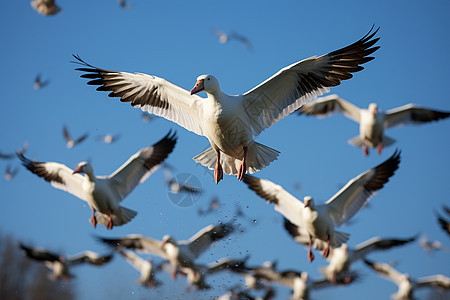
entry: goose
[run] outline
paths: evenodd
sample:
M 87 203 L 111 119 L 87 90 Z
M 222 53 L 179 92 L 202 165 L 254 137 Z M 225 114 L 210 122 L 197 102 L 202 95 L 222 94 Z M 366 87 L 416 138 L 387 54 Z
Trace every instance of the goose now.
M 423 277 L 416 279 L 411 278 L 409 274 L 405 273 L 401 273 L 386 263 L 375 262 L 365 259 L 363 260 L 366 264 L 380 275 L 390 280 L 397 284 L 398 288 L 396 293 L 391 295 L 391 299 L 398 300 L 414 300 L 414 292 L 416 289 L 426 287 L 441 288 L 445 290 L 450 290 L 450 278 L 443 275 L 435 275 Z
M 115 142 L 122 136 L 119 134 L 114 135 L 110 134 L 104 134 L 106 135 L 101 135 L 97 137 L 97 140 L 107 144 L 110 144 Z
M 311 249 L 313 243 L 316 239 L 326 243 L 324 247 L 323 254 L 324 258 L 328 257 L 330 245 L 334 248 L 339 246 L 348 240 L 349 234 L 337 231 L 335 229 L 351 219 L 376 193 L 380 189 L 386 184 L 399 166 L 400 158 L 400 152 L 395 151 L 393 155 L 387 160 L 374 168 L 364 172 L 352 179 L 339 191 L 325 203 L 316 205 L 313 198 L 309 196 L 304 197 L 304 203 L 289 193 L 280 186 L 268 180 L 258 178 L 248 175 L 244 175 L 244 181 L 248 186 L 248 188 L 267 201 L 275 204 L 274 208 L 292 223 L 304 230 L 304 234 L 308 236 L 308 258 L 311 263 L 315 259 Z
M 131 250 L 126 250 L 120 248 L 116 250 L 125 258 L 127 262 L 140 272 L 140 277 L 137 281 L 141 286 L 153 288 L 162 284 L 155 277 L 155 269 L 153 265 L 151 257 L 145 259 L 141 257 Z
M 252 50 L 252 46 L 248 38 L 234 31 L 233 31 L 229 34 L 228 34 L 223 31 L 219 29 L 213 29 L 212 32 L 214 35 L 218 37 L 220 43 L 224 44 L 230 41 L 231 40 L 236 40 L 240 42 L 245 46 L 247 50 L 251 51 Z
M 86 133 L 78 138 L 74 140 L 71 136 L 68 130 L 67 126 L 63 126 L 63 135 L 66 141 L 66 146 L 69 150 L 70 149 L 79 144 L 83 142 L 89 135 L 89 133 Z
M 80 162 L 75 171 L 63 164 L 55 162 L 40 162 L 32 161 L 25 157 L 20 153 L 16 153 L 24 166 L 31 172 L 51 183 L 53 187 L 63 190 L 87 202 L 92 210 L 92 216 L 90 220 L 95 229 L 98 223 L 106 226 L 109 230 L 116 226 L 120 226 L 129 222 L 138 213 L 130 209 L 124 207 L 119 204 L 138 184 L 144 182 L 158 167 L 160 163 L 164 161 L 174 148 L 176 141 L 175 133 L 169 132 L 166 136 L 152 146 L 142 149 L 128 159 L 122 166 L 109 176 L 95 176 L 93 168 L 91 164 L 87 162 Z M 84 172 L 85 176 L 79 174 Z
M 30 3 L 33 8 L 39 13 L 43 15 L 48 16 L 55 15 L 61 11 L 61 8 L 55 4 L 55 0 L 35 0 Z
M 19 242 L 19 247 L 25 252 L 26 256 L 34 260 L 43 261 L 48 268 L 53 271 L 53 279 L 57 280 L 61 279 L 68 280 L 74 277 L 70 272 L 71 267 L 83 263 L 88 263 L 95 266 L 99 266 L 103 265 L 107 263 L 113 258 L 113 254 L 102 256 L 94 252 L 90 251 L 85 251 L 81 253 L 70 256 L 66 256 L 49 251 L 43 248 L 33 248 L 25 245 Z
M 200 230 L 187 241 L 177 241 L 172 235 L 166 235 L 160 240 L 138 234 L 132 234 L 121 237 L 112 238 L 104 237 L 96 237 L 98 241 L 112 247 L 130 248 L 140 253 L 155 255 L 169 261 L 173 268 L 172 278 L 177 280 L 177 275 L 181 267 L 195 268 L 195 260 L 204 252 L 216 242 L 231 233 L 234 229 L 233 224 L 227 223 L 228 224 L 210 225 Z
M 131 102 L 132 106 L 172 121 L 189 130 L 208 139 L 211 147 L 192 158 L 198 163 L 214 171 L 214 179 L 217 185 L 223 178 L 223 173 L 236 176 L 241 181 L 245 173 L 254 173 L 266 167 L 278 157 L 280 152 L 255 141 L 253 136 L 258 136 L 264 130 L 295 111 L 303 104 L 329 91 L 329 87 L 335 86 L 352 77 L 352 73 L 364 70 L 361 65 L 374 59 L 368 56 L 380 48 L 374 45 L 379 39 L 374 37 L 378 30 L 372 31 L 373 27 L 365 36 L 351 45 L 318 57 L 314 56 L 287 66 L 257 86 L 240 95 L 229 95 L 221 91 L 218 79 L 212 75 L 200 75 L 190 92 L 162 78 L 147 74 L 112 71 L 101 69 L 87 63 L 78 56 L 74 55 L 75 62 L 83 67 L 75 69 L 84 73 L 80 76 L 91 80 L 86 84 L 98 86 L 98 91 L 109 91 L 109 97 L 119 97 L 122 102 Z M 207 99 L 195 94 L 203 91 L 207 93 Z
M 385 135 L 383 131 L 395 127 L 410 124 L 420 124 L 447 118 L 450 116 L 450 112 L 439 111 L 419 106 L 415 104 L 409 104 L 389 110 L 385 112 L 379 109 L 377 103 L 370 103 L 368 109 L 362 109 L 337 95 L 331 95 L 319 98 L 302 106 L 299 110 L 299 114 L 314 115 L 324 117 L 331 114 L 336 110 L 359 124 L 359 135 L 348 142 L 353 146 L 362 147 L 364 155 L 369 155 L 369 148 L 377 148 L 377 152 L 381 154 L 384 147 L 392 145 L 395 140 Z

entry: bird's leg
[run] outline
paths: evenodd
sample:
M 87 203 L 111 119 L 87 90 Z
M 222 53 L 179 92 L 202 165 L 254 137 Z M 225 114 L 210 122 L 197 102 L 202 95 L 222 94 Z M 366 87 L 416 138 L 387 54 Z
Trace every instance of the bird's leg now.
M 364 144 L 362 146 L 364 155 L 367 156 L 369 155 L 369 151 L 367 146 Z
M 218 184 L 223 178 L 223 171 L 222 167 L 220 163 L 220 150 L 217 150 L 217 159 L 215 168 L 214 177 L 216 184 Z
M 96 210 L 94 209 L 92 209 L 92 215 L 90 221 L 92 224 L 94 228 L 96 228 L 97 222 L 95 216 L 95 214 Z
M 172 271 L 172 276 L 173 280 L 177 280 L 178 267 L 177 265 L 174 269 L 173 273 Z
M 377 150 L 378 154 L 381 154 L 383 150 L 383 145 L 381 141 L 377 146 Z
M 245 175 L 246 171 L 246 161 L 247 151 L 248 149 L 245 145 L 243 149 L 244 151 L 244 153 L 240 168 L 239 169 L 237 178 L 239 179 L 237 180 L 242 180 L 244 175 Z
M 324 250 L 323 251 L 323 257 L 326 258 L 328 257 L 329 253 L 330 240 L 330 236 L 328 233 L 327 238 L 327 244 Z
M 106 224 L 107 229 L 110 230 L 113 228 L 112 213 L 113 212 L 109 212 L 109 216 L 108 220 Z
M 312 237 L 310 234 L 309 238 L 309 242 L 308 255 L 308 259 L 311 263 L 314 259 L 314 254 L 312 252 Z

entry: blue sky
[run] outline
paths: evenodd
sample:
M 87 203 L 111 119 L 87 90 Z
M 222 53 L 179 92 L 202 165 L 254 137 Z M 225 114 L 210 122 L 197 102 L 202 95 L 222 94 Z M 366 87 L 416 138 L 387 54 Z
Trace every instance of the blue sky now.
M 82 1 L 58 1 L 63 12 L 51 17 L 41 16 L 32 9 L 28 1 L 0 1 L 1 66 L 0 78 L 4 107 L 0 112 L 0 152 L 13 152 L 28 140 L 30 147 L 28 157 L 43 161 L 58 161 L 74 168 L 78 162 L 90 159 L 98 176 L 110 174 L 138 150 L 156 142 L 171 129 L 176 129 L 179 138 L 175 149 L 167 161 L 177 169 L 173 173 L 190 173 L 200 180 L 204 193 L 196 204 L 187 208 L 176 207 L 169 199 L 162 171 L 158 171 L 124 200 L 123 205 L 139 212 L 137 217 L 128 224 L 108 232 L 102 226 L 95 230 L 88 221 L 91 212 L 87 204 L 71 195 L 53 188 L 49 184 L 21 167 L 18 176 L 11 181 L 0 180 L 1 233 L 9 233 L 21 241 L 71 254 L 88 249 L 100 253 L 108 250 L 92 239 L 93 234 L 113 236 L 137 233 L 159 238 L 168 233 L 185 240 L 206 225 L 233 218 L 236 203 L 240 204 L 250 220 L 256 219 L 255 226 L 242 222 L 245 231 L 219 243 L 200 258 L 200 262 L 207 263 L 225 256 L 242 257 L 249 254 L 251 264 L 260 264 L 267 260 L 277 260 L 281 269 L 296 269 L 309 272 L 312 278 L 319 278 L 318 268 L 326 264 L 319 254 L 311 265 L 302 246 L 294 243 L 283 229 L 281 216 L 234 177 L 228 176 L 216 186 L 210 173 L 191 160 L 208 146 L 207 139 L 196 135 L 167 120 L 158 119 L 146 124 L 141 119 L 141 111 L 87 85 L 71 62 L 74 53 L 92 64 L 105 69 L 154 74 L 187 89 L 192 88 L 198 75 L 211 73 L 218 78 L 223 91 L 230 94 L 244 93 L 290 63 L 315 55 L 321 55 L 350 44 L 365 35 L 372 25 L 379 26 L 380 48 L 363 70 L 331 91 L 361 107 L 375 101 L 384 110 L 411 103 L 450 112 L 447 96 L 450 44 L 448 38 L 450 3 L 446 1 L 413 1 L 403 2 L 381 1 L 370 4 L 354 1 L 292 1 L 248 3 L 241 1 L 152 2 L 134 0 L 132 9 L 123 10 L 113 1 Z M 351 234 L 349 244 L 353 246 L 374 236 L 405 237 L 423 233 L 448 245 L 449 239 L 439 228 L 434 213 L 449 201 L 449 120 L 418 126 L 390 129 L 387 134 L 398 141 L 379 155 L 373 150 L 369 157 L 363 157 L 361 149 L 348 145 L 347 140 L 358 134 L 358 124 L 338 114 L 322 120 L 300 116 L 293 114 L 263 132 L 256 140 L 280 151 L 279 160 L 255 175 L 276 182 L 301 199 L 308 194 L 320 201 L 327 201 L 348 180 L 387 159 L 397 148 L 403 151 L 399 170 L 371 201 L 370 207 L 358 213 L 351 224 L 340 229 Z M 102 268 L 79 267 L 73 271 L 77 276 L 73 283 L 82 299 L 165 297 L 185 299 L 205 299 L 222 294 L 229 282 L 235 283 L 234 277 L 221 275 L 210 278 L 218 285 L 215 291 L 185 293 L 186 281 L 182 278 L 175 282 L 166 274 L 158 275 L 166 284 L 158 291 L 145 290 L 135 283 L 138 274 L 118 255 L 112 263 Z M 449 276 L 449 252 L 440 252 L 430 257 L 415 243 L 388 252 L 369 255 L 372 260 L 397 261 L 399 270 L 418 277 L 440 273 Z M 395 285 L 376 276 L 362 264 L 353 266 L 363 274 L 361 282 L 348 287 L 313 291 L 313 299 L 385 299 L 396 290 Z M 220 44 L 210 30 L 214 28 L 239 32 L 250 39 L 255 51 L 248 51 L 238 42 Z M 84 143 L 72 149 L 67 149 L 61 133 L 64 123 L 75 137 L 89 131 L 90 136 Z M 217 213 L 200 217 L 196 210 L 206 207 L 212 196 L 217 196 L 223 205 Z M 117 143 L 109 145 L 98 142 L 95 136 L 106 133 L 122 134 Z M 40 91 L 32 88 L 37 72 L 51 83 Z M 0 160 L 0 168 L 5 169 L 8 163 L 18 167 L 20 162 Z M 289 293 L 285 288 L 278 288 L 278 299 L 285 299 Z M 428 291 L 421 291 L 417 296 L 423 300 Z M 303 188 L 299 191 L 294 187 L 298 181 Z

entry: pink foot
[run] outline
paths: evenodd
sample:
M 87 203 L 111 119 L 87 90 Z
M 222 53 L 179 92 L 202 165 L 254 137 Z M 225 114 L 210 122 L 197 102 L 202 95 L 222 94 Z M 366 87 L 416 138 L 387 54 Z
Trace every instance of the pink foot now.
M 328 236 L 327 245 L 323 251 L 323 257 L 326 258 L 328 257 L 329 253 L 330 238 L 328 234 Z
M 241 181 L 246 172 L 246 161 L 247 151 L 247 147 L 244 147 L 244 155 L 238 172 L 237 179 Z
M 312 248 L 311 250 L 312 244 L 312 238 L 310 235 L 309 240 L 308 256 L 308 259 L 310 263 L 315 259 L 313 258 L 315 258 L 313 253 L 312 252 Z
M 223 171 L 222 167 L 220 163 L 220 151 L 221 150 L 217 151 L 217 160 L 214 174 L 214 178 L 217 185 L 223 178 Z
M 363 148 L 363 152 L 365 156 L 368 156 L 369 155 L 369 151 L 367 146 L 364 145 Z
M 377 146 L 377 150 L 378 154 L 382 154 L 383 148 L 383 144 L 381 143 L 380 142 Z
M 108 230 L 111 230 L 113 227 L 112 214 L 109 214 L 109 216 L 106 226 Z
M 95 216 L 95 211 L 93 208 L 92 213 L 92 215 L 90 221 L 92 224 L 94 228 L 96 228 L 97 222 Z

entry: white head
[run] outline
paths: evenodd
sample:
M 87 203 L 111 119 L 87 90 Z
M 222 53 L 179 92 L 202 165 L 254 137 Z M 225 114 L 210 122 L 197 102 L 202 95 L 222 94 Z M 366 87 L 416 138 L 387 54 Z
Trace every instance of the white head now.
M 79 173 L 83 173 L 89 175 L 93 174 L 93 169 L 91 164 L 87 162 L 83 161 L 85 162 L 80 162 L 77 167 L 73 172 L 73 174 Z
M 373 114 L 374 116 L 377 115 L 378 111 L 378 108 L 376 103 L 370 103 L 368 108 L 369 112 Z
M 313 198 L 310 196 L 305 196 L 304 199 L 304 208 L 308 207 L 312 209 L 316 208 L 315 207 Z
M 190 92 L 191 95 L 195 94 L 199 92 L 204 91 L 208 93 L 213 94 L 217 91 L 220 91 L 220 86 L 218 81 L 214 76 L 210 75 L 202 75 L 197 78 L 197 81 L 195 85 Z

